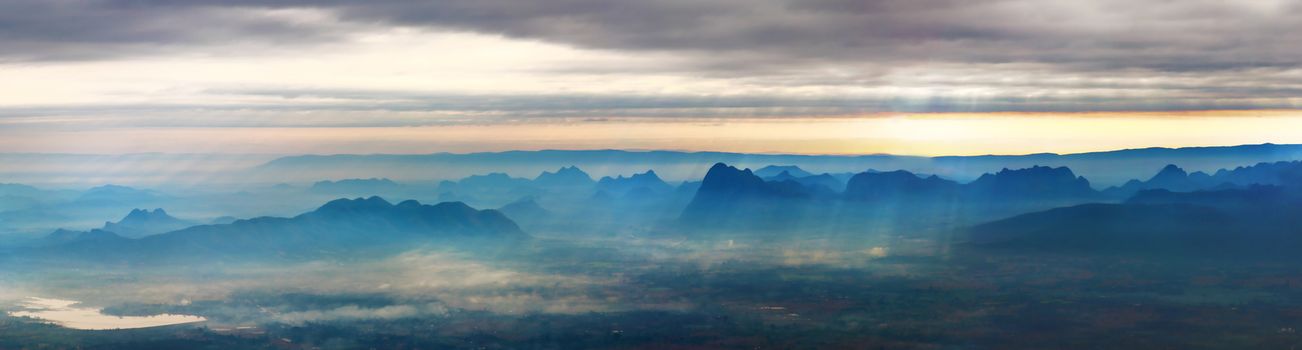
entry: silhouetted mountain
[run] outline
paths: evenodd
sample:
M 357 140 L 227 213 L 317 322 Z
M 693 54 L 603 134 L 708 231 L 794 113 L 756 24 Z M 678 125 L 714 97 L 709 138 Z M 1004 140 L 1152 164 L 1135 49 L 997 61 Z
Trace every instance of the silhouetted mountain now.
M 44 193 L 44 191 L 32 186 L 22 184 L 10 183 L 0 183 L 0 196 L 12 196 L 34 198 L 40 198 Z
M 623 197 L 632 191 L 636 191 L 642 195 L 646 195 L 651 194 L 656 195 L 669 193 L 674 188 L 665 182 L 652 170 L 649 170 L 644 173 L 639 174 L 635 174 L 627 178 L 621 175 L 617 177 L 613 178 L 607 176 L 602 178 L 597 182 L 596 189 L 607 193 L 614 196 Z
M 840 195 L 829 194 L 825 186 L 805 186 L 780 173 L 776 178 L 788 178 L 783 182 L 764 181 L 749 171 L 738 170 L 720 163 L 711 168 L 697 194 L 683 212 L 682 221 L 698 225 L 718 221 L 750 226 L 765 221 L 764 227 L 783 225 L 802 228 L 842 226 L 853 229 L 869 226 L 917 229 L 962 223 L 1067 204 L 1081 203 L 1099 197 L 1087 181 L 1066 168 L 1035 167 L 1015 170 L 1006 169 L 994 174 L 987 174 L 970 184 L 962 184 L 933 175 L 924 177 L 903 170 L 887 172 L 866 171 L 851 178 Z
M 775 182 L 768 182 L 755 175 L 749 169 L 741 170 L 722 163 L 718 163 L 711 167 L 703 179 L 700 187 L 697 192 L 698 196 L 721 198 L 798 198 L 808 196 L 798 184 L 791 181 Z
M 808 187 L 820 187 L 832 192 L 837 193 L 844 191 L 846 184 L 831 174 L 826 173 L 818 175 L 813 175 L 801 177 L 794 176 L 790 172 L 784 171 L 772 177 L 763 178 L 767 181 L 773 182 L 794 181 Z
M 1071 154 L 1050 154 L 926 157 L 887 155 L 836 156 L 752 154 L 713 152 L 633 151 L 603 150 L 571 151 L 550 150 L 460 154 L 291 156 L 278 159 L 258 168 L 257 173 L 283 178 L 287 174 L 350 173 L 369 176 L 380 174 L 393 179 L 425 179 L 431 172 L 459 176 L 490 171 L 503 171 L 513 173 L 533 173 L 562 166 L 574 165 L 587 169 L 606 169 L 617 172 L 654 168 L 663 176 L 674 178 L 697 177 L 714 163 L 743 164 L 787 164 L 809 169 L 816 168 L 836 174 L 867 169 L 905 169 L 918 174 L 933 174 L 960 182 L 968 182 L 987 172 L 995 172 L 1002 168 L 1016 169 L 1038 165 L 1070 168 L 1077 174 L 1089 178 L 1093 184 L 1119 185 L 1131 179 L 1146 178 L 1152 175 L 1151 171 L 1167 164 L 1178 164 L 1188 169 L 1207 169 L 1230 168 L 1245 164 L 1302 159 L 1302 145 L 1262 144 L 1218 147 L 1150 148 Z M 776 175 L 780 170 L 768 174 L 760 173 L 761 177 Z
M 1175 191 L 1189 191 L 1198 188 L 1200 185 L 1194 182 L 1189 173 L 1185 171 L 1177 166 L 1171 164 L 1166 166 L 1146 182 L 1156 186 L 1152 188 L 1160 188 Z M 1207 177 L 1204 172 L 1201 177 Z
M 766 181 L 774 181 L 778 182 L 797 179 L 797 177 L 792 175 L 787 171 L 784 170 L 776 175 L 765 177 L 760 177 Z
M 1121 186 L 1107 189 L 1107 193 L 1115 197 L 1128 196 L 1143 190 L 1156 189 L 1163 189 L 1180 192 L 1222 189 L 1259 185 L 1302 186 L 1302 161 L 1284 161 L 1286 162 L 1260 163 L 1250 166 L 1242 166 L 1231 169 L 1221 169 L 1211 175 L 1201 172 L 1188 173 L 1174 165 L 1168 165 L 1147 181 L 1132 180 Z
M 1215 179 L 1203 172 L 1188 173 L 1183 169 L 1173 164 L 1169 164 L 1161 169 L 1158 173 L 1145 181 L 1132 180 L 1121 186 L 1108 189 L 1104 192 L 1113 197 L 1126 197 L 1143 190 L 1156 189 L 1164 189 L 1174 191 L 1191 191 L 1210 188 L 1216 185 Z
M 1238 209 L 1254 207 L 1261 208 L 1284 208 L 1296 204 L 1300 197 L 1287 187 L 1254 185 L 1246 188 L 1236 189 L 1183 192 L 1178 192 L 1162 189 L 1140 191 L 1123 203 L 1130 204 L 1188 204 L 1231 209 Z
M 780 175 L 782 173 L 786 173 L 793 178 L 798 178 L 811 176 L 815 175 L 804 170 L 797 166 L 791 165 L 784 166 L 770 165 L 758 169 L 754 171 L 754 175 L 767 179 Z
M 130 240 L 112 232 L 98 229 L 94 229 L 89 231 L 76 231 L 63 229 L 59 229 L 43 237 L 39 243 L 46 246 L 61 245 L 75 243 L 83 243 L 87 245 L 101 244 L 102 245 L 110 245 L 119 244 Z
M 534 184 L 539 186 L 558 187 L 567 187 L 590 186 L 594 184 L 594 180 L 585 172 L 574 166 L 560 168 L 556 173 L 544 171 L 533 180 Z
M 514 178 L 504 173 L 490 173 L 482 175 L 474 175 L 464 178 L 459 181 L 455 182 L 455 188 L 472 189 L 483 189 L 506 190 L 512 189 L 518 187 L 531 185 L 531 180 L 520 178 Z M 448 190 L 441 187 L 439 189 Z
M 749 220 L 753 223 L 765 219 L 775 219 L 780 208 L 799 205 L 798 200 L 810 198 L 808 190 L 802 185 L 793 181 L 767 182 L 748 169 L 741 170 L 723 163 L 717 163 L 708 171 L 695 195 L 680 217 L 682 221 L 699 225 L 724 225 L 738 221 L 745 222 Z
M 1054 168 L 1036 166 L 1031 168 L 1011 170 L 1005 169 L 993 174 L 986 174 L 969 184 L 961 184 L 932 175 L 924 177 L 902 170 L 883 172 L 868 171 L 856 175 L 847 183 L 843 198 L 853 201 L 866 202 L 898 202 L 944 200 L 958 203 L 1021 202 L 1049 201 L 1094 198 L 1097 194 L 1083 177 L 1077 177 L 1066 167 Z
M 149 235 L 172 231 L 195 225 L 193 222 L 178 219 L 169 215 L 163 209 L 159 208 L 152 211 L 140 209 L 134 209 L 126 216 L 118 222 L 104 222 L 103 230 L 115 233 L 121 236 L 131 238 L 137 238 Z
M 1302 161 L 1283 161 L 1270 163 L 1258 163 L 1252 166 L 1238 167 L 1230 170 L 1222 169 L 1217 171 L 1211 178 L 1213 184 L 1229 183 L 1237 185 L 1272 185 L 1295 186 L 1302 185 Z
M 447 202 L 434 205 L 426 205 L 410 200 L 394 205 L 378 197 L 333 200 L 313 211 L 290 218 L 264 217 L 236 221 L 230 224 L 197 226 L 138 239 L 127 239 L 108 244 L 90 244 L 78 241 L 47 248 L 42 253 L 57 257 L 70 257 L 67 253 L 76 251 L 80 258 L 138 261 L 154 259 L 189 259 L 202 260 L 218 258 L 260 259 L 287 258 L 303 258 L 349 252 L 348 257 L 361 257 L 366 252 L 389 252 L 426 244 L 432 245 L 466 239 L 490 243 L 527 237 L 514 222 L 497 210 L 477 210 L 459 202 Z
M 309 190 L 315 193 L 326 194 L 359 194 L 372 195 L 382 193 L 390 193 L 403 190 L 403 186 L 386 178 L 370 178 L 368 179 L 346 179 L 335 181 L 320 181 L 313 184 Z
M 42 238 L 46 243 L 57 244 L 71 242 L 87 231 L 79 231 L 64 229 L 60 228 Z
M 1069 169 L 1065 167 L 1054 168 L 1041 166 L 1034 166 L 1030 168 L 1012 170 L 1004 169 L 996 173 L 983 175 L 976 180 L 964 186 L 965 196 L 976 196 L 970 200 L 1007 201 L 1024 200 L 1053 200 L 1096 197 L 1098 194 L 1084 177 L 1078 177 Z
M 1294 256 L 1296 250 L 1302 247 L 1302 218 L 1295 214 L 1302 211 L 1302 197 L 1281 187 L 1258 186 L 1252 188 L 1215 191 L 1175 192 L 1164 190 L 1143 191 L 1123 204 L 1086 204 L 1021 215 L 976 226 L 969 231 L 971 245 L 975 247 L 1007 249 L 1028 253 L 1056 252 L 1170 254 L 1192 256 L 1228 255 L 1240 258 Z
M 959 194 L 960 184 L 934 176 L 923 178 L 904 170 L 898 170 L 889 172 L 866 172 L 858 174 L 851 178 L 847 184 L 843 196 L 846 200 L 859 201 L 898 201 L 951 199 Z

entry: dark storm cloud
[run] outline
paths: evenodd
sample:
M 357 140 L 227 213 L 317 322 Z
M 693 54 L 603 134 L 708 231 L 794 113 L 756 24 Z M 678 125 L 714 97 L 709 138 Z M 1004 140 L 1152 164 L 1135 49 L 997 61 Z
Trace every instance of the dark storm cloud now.
M 129 56 L 140 56 L 170 51 L 203 52 L 208 46 L 251 44 L 271 45 L 313 43 L 340 40 L 348 27 L 342 24 L 322 25 L 295 19 L 291 13 L 268 11 L 242 7 L 224 7 L 217 4 L 205 5 L 200 1 L 172 4 L 153 4 L 143 1 L 8 0 L 0 2 L 0 61 L 88 60 Z
M 648 69 L 661 73 L 734 79 L 754 86 L 871 87 L 896 85 L 900 68 L 966 65 L 967 69 L 1023 75 L 1017 82 L 997 76 L 969 77 L 957 73 L 926 88 L 946 89 L 968 87 L 1043 89 L 1051 96 L 1031 96 L 1023 92 L 985 98 L 979 108 L 963 105 L 964 98 L 941 96 L 899 103 L 890 96 L 858 100 L 847 111 L 878 108 L 887 110 L 910 109 L 919 106 L 944 110 L 1038 108 L 1077 110 L 1081 104 L 1107 102 L 1119 109 L 1185 108 L 1207 106 L 1292 107 L 1301 85 L 1296 74 L 1280 74 L 1302 68 L 1302 36 L 1293 35 L 1302 16 L 1302 1 L 1137 0 L 1064 1 L 1050 0 L 677 0 L 655 1 L 568 0 L 314 1 L 291 0 L 173 1 L 148 0 L 13 0 L 0 2 L 0 61 L 89 60 L 151 55 L 163 51 L 223 53 L 230 45 L 256 50 L 343 42 L 356 33 L 397 27 L 475 32 L 589 48 L 674 55 L 683 59 Z M 647 103 L 670 109 L 692 99 L 648 100 L 635 98 L 601 102 L 636 109 Z M 518 97 L 513 103 L 528 103 L 547 111 L 549 103 L 584 103 L 563 96 L 553 100 Z M 622 67 L 569 67 L 553 73 L 621 71 Z M 751 107 L 768 107 L 767 95 L 734 102 Z M 1120 77 L 1118 81 L 1081 81 L 1079 77 Z M 800 99 L 784 99 L 801 107 Z
M 1086 2 L 991 0 L 806 0 L 794 1 L 715 0 L 625 1 L 591 0 L 518 1 L 511 0 L 373 1 L 201 1 L 111 0 L 60 1 L 19 0 L 0 3 L 0 48 L 5 56 L 33 58 L 94 55 L 77 47 L 86 44 L 112 54 L 154 46 L 193 46 L 232 41 L 284 43 L 338 40 L 338 29 L 357 26 L 403 26 L 466 30 L 604 49 L 672 51 L 700 54 L 706 66 L 779 69 L 818 63 L 945 61 L 970 63 L 1039 62 L 1102 69 L 1143 68 L 1165 71 L 1218 70 L 1252 67 L 1294 67 L 1302 60 L 1302 40 L 1293 35 L 1302 7 L 1298 1 L 1261 1 L 1239 2 L 1213 0 L 1161 1 L 1106 0 Z M 334 23 L 294 23 L 258 11 L 295 8 L 324 10 L 336 17 Z M 710 61 L 713 56 L 729 64 Z

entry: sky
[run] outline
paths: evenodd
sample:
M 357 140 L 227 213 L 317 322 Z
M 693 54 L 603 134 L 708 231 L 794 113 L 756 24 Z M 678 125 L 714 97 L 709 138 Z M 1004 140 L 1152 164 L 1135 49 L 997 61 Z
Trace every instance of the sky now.
M 411 153 L 492 151 L 514 149 L 658 149 L 821 154 L 882 153 L 929 155 L 1088 151 L 1140 147 L 1302 142 L 1302 133 L 1287 132 L 1302 122 L 1302 38 L 1291 34 L 1302 11 L 1302 1 L 810 0 L 669 0 L 665 1 L 583 0 L 305 1 L 9 0 L 0 2 L 0 152 L 121 153 L 143 152 L 228 153 Z

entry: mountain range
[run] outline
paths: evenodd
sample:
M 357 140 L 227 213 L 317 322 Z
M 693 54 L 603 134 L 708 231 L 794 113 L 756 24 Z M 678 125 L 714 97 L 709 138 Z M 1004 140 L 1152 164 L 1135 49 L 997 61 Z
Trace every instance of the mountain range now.
M 537 176 L 533 181 L 533 185 L 548 187 L 573 187 L 592 186 L 595 182 L 590 175 L 580 169 L 576 166 L 561 167 L 555 172 L 544 171 Z
M 629 178 L 622 175 L 615 177 L 604 176 L 596 183 L 596 190 L 615 196 L 624 197 L 652 196 L 665 194 L 672 191 L 673 187 L 664 181 L 652 170 L 647 170 L 646 172 L 632 175 Z
M 853 173 L 848 176 L 837 176 L 842 174 L 835 175 L 828 173 L 813 175 L 796 167 L 796 174 L 810 174 L 802 176 L 793 175 L 792 171 L 784 170 L 777 174 L 772 176 L 761 176 L 766 181 L 779 182 L 790 180 L 812 188 L 821 187 L 830 192 L 840 192 L 845 190 L 846 182 L 843 178 L 847 179 L 853 176 Z M 755 175 L 760 176 L 758 173 Z
M 699 179 L 712 164 L 720 162 L 754 168 L 777 164 L 796 166 L 812 173 L 857 173 L 869 169 L 902 169 L 917 173 L 933 174 L 961 182 L 971 181 L 986 173 L 992 173 L 1004 168 L 1017 169 L 1035 166 L 1068 167 L 1077 174 L 1089 178 L 1096 185 L 1110 186 L 1122 184 L 1131 179 L 1150 176 L 1152 171 L 1168 164 L 1178 164 L 1188 169 L 1209 171 L 1247 164 L 1302 159 L 1302 145 L 1259 144 L 1234 146 L 1169 148 L 1150 148 L 1068 154 L 1043 153 L 1020 155 L 943 156 L 929 157 L 876 154 L 855 156 L 758 154 L 715 152 L 633 151 L 611 150 L 557 150 L 454 154 L 444 153 L 417 155 L 313 155 L 282 157 L 256 167 L 254 175 L 287 181 L 288 174 L 312 174 L 342 178 L 386 177 L 398 180 L 427 179 L 430 174 L 438 174 L 448 179 L 489 172 L 505 172 L 511 174 L 535 174 L 571 165 L 589 169 L 601 169 L 611 175 L 654 168 L 661 177 L 674 180 Z M 777 175 L 781 168 L 773 168 L 772 174 L 760 173 L 761 178 Z
M 131 239 L 103 230 L 76 233 L 69 231 L 57 231 L 49 238 L 63 243 L 35 249 L 30 257 L 41 259 L 92 259 L 97 261 L 130 263 L 159 260 L 172 261 L 238 261 L 244 259 L 294 259 L 337 255 L 350 256 L 404 249 L 424 245 L 435 246 L 469 241 L 475 244 L 491 244 L 528 238 L 513 221 L 496 210 L 477 210 L 459 202 L 450 202 L 428 205 L 410 200 L 392 204 L 379 197 L 333 200 L 312 211 L 293 217 L 262 217 L 237 221 L 227 224 L 200 225 L 136 239 Z
M 1085 204 L 1020 215 L 976 226 L 968 230 L 968 246 L 981 249 L 998 249 L 1037 253 L 1061 252 L 1114 254 L 1177 255 L 1194 257 L 1231 256 L 1239 258 L 1256 257 L 1295 257 L 1297 249 L 1302 249 L 1302 215 L 1302 197 L 1296 190 L 1275 186 L 1253 186 L 1248 188 L 1189 192 L 1173 192 L 1165 190 L 1145 190 L 1121 204 Z
M 805 222 L 815 225 L 836 221 L 868 221 L 882 219 L 897 221 L 902 218 L 921 218 L 931 215 L 971 215 L 1010 212 L 1038 207 L 1043 208 L 1063 203 L 1077 203 L 1101 198 L 1100 194 L 1092 189 L 1088 181 L 1064 167 L 1055 168 L 1038 166 L 1024 169 L 1003 169 L 998 172 L 984 175 L 969 183 L 963 184 L 934 175 L 924 177 L 902 170 L 885 172 L 865 171 L 852 176 L 842 192 L 836 192 L 817 182 L 801 182 L 789 176 L 776 176 L 767 181 L 749 170 L 718 163 L 710 169 L 693 199 L 679 218 L 690 227 L 731 226 L 735 225 L 772 227 L 777 223 L 789 225 Z
M 812 198 L 810 189 L 794 181 L 766 181 L 748 169 L 741 169 L 722 163 L 717 163 L 709 169 L 692 199 L 683 211 L 680 220 L 693 225 L 706 227 L 727 226 L 739 224 L 765 226 L 782 222 L 792 222 L 791 216 L 798 213 L 797 209 L 803 205 L 804 201 Z
M 984 249 L 1015 249 L 1023 251 L 1058 252 L 1173 254 L 1192 256 L 1284 257 L 1293 256 L 1302 244 L 1302 182 L 1302 162 L 1275 162 L 1218 171 L 1211 175 L 1187 172 L 1173 165 L 1165 167 L 1147 181 L 1133 181 L 1125 187 L 1136 192 L 1121 203 L 1096 203 L 1065 207 L 1024 214 L 975 226 L 966 231 L 969 246 Z
M 1128 196 L 1140 191 L 1150 189 L 1164 189 L 1182 192 L 1213 189 L 1222 189 L 1252 185 L 1285 185 L 1302 183 L 1302 162 L 1296 161 L 1279 161 L 1281 162 L 1260 163 L 1248 166 L 1241 166 L 1230 169 L 1220 169 L 1210 175 L 1199 171 L 1189 173 L 1174 164 L 1167 165 L 1146 181 L 1132 180 L 1121 186 L 1110 188 L 1104 191 L 1116 196 Z

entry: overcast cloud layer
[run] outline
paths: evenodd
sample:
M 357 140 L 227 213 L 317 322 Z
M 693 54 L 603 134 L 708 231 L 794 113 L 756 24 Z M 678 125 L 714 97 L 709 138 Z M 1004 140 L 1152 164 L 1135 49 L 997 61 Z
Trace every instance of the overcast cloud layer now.
M 1294 34 L 1302 17 L 1302 1 L 968 0 L 766 0 L 614 1 L 603 0 L 285 1 L 13 0 L 0 2 L 0 79 L 7 81 L 0 107 L 0 122 L 26 125 L 98 118 L 142 125 L 169 125 L 176 116 L 194 116 L 183 125 L 300 125 L 304 119 L 276 117 L 284 111 L 322 111 L 327 125 L 397 125 L 555 118 L 647 117 L 652 118 L 808 116 L 883 112 L 1172 110 L 1297 108 L 1302 102 L 1302 38 Z

